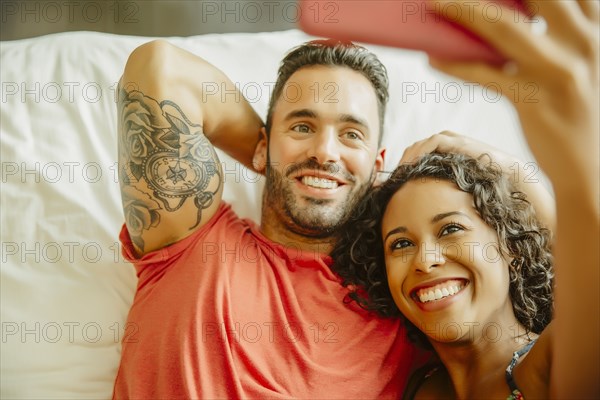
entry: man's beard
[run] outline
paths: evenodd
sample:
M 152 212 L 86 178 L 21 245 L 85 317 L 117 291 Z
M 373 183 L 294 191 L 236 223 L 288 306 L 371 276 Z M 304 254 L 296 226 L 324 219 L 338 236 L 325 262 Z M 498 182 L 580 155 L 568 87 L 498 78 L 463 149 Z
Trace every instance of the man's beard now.
M 301 235 L 319 238 L 331 236 L 347 219 L 360 201 L 372 186 L 372 180 L 368 180 L 360 185 L 355 185 L 346 198 L 341 201 L 330 199 L 317 199 L 303 196 L 303 200 L 308 204 L 304 206 L 297 205 L 297 198 L 292 188 L 295 183 L 289 176 L 300 170 L 322 171 L 334 175 L 341 175 L 346 182 L 352 183 L 356 181 L 355 177 L 335 164 L 328 164 L 322 165 L 310 158 L 304 162 L 285 169 L 283 174 L 271 167 L 268 161 L 266 169 L 266 177 L 265 198 L 262 207 L 269 207 L 291 231 Z

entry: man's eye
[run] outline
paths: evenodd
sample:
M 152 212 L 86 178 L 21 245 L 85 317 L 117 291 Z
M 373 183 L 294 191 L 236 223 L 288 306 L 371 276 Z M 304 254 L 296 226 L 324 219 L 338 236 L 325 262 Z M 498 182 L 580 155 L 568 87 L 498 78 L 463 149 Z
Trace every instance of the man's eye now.
M 464 229 L 461 225 L 454 223 L 446 225 L 445 225 L 440 232 L 440 236 L 443 236 L 454 233 L 464 230 Z
M 349 131 L 344 133 L 344 137 L 351 140 L 361 140 L 361 135 L 356 132 L 352 131 Z
M 294 130 L 294 131 L 302 133 L 308 133 L 310 132 L 310 128 L 308 125 L 304 124 L 298 124 L 291 128 Z

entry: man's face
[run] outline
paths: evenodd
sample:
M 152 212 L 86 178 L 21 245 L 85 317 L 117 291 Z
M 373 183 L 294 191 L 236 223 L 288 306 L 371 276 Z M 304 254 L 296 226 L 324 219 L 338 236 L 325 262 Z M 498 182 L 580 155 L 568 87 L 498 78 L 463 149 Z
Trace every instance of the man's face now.
M 376 95 L 371 83 L 361 74 L 348 68 L 340 67 L 312 66 L 301 69 L 292 75 L 286 84 L 274 108 L 269 143 L 262 141 L 257 148 L 256 158 L 268 161 L 266 169 L 266 191 L 263 209 L 295 233 L 315 237 L 328 236 L 342 223 L 364 193 L 371 187 L 376 173 L 383 165 L 383 151 L 379 151 L 377 146 L 380 130 Z

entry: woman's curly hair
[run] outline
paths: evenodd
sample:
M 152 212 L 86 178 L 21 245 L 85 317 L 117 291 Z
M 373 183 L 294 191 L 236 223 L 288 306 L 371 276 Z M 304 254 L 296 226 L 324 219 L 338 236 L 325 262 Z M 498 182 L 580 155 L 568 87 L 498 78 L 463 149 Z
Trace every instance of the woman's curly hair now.
M 461 154 L 431 153 L 421 158 L 416 164 L 399 166 L 385 183 L 375 189 L 359 204 L 358 209 L 340 230 L 339 236 L 332 254 L 335 263 L 333 267 L 343 280 L 343 285 L 352 288 L 346 301 L 356 301 L 362 308 L 373 311 L 383 317 L 402 317 L 413 340 L 425 347 L 430 348 L 426 336 L 402 316 L 393 299 L 388 286 L 381 229 L 383 215 L 392 196 L 407 182 L 418 179 L 430 178 L 453 182 L 459 189 L 472 195 L 475 207 L 483 221 L 495 231 L 498 237 L 501 253 L 518 261 L 509 264 L 510 282 L 509 291 L 516 317 L 528 332 L 539 334 L 551 322 L 553 311 L 553 265 L 551 253 L 551 233 L 536 219 L 534 211 L 522 192 L 517 191 L 498 166 L 484 156 L 477 159 Z

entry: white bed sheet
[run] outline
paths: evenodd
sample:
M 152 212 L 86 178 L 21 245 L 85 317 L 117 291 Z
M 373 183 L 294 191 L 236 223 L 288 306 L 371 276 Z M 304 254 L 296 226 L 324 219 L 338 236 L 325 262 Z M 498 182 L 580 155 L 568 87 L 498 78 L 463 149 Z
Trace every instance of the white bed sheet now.
M 0 361 L 0 397 L 15 399 L 110 398 L 119 360 L 120 342 L 125 334 L 135 337 L 135 332 L 124 332 L 124 322 L 134 294 L 136 280 L 133 268 L 121 259 L 117 236 L 123 220 L 116 172 L 116 109 L 114 99 L 115 88 L 128 55 L 134 48 L 151 38 L 84 32 L 75 32 L 1 43 L 1 92 L 0 133 L 2 176 L 1 185 L 1 290 L 0 314 L 2 330 Z M 481 139 L 527 160 L 531 159 L 512 108 L 489 90 L 449 78 L 429 69 L 424 54 L 372 46 L 387 66 L 391 83 L 391 95 L 385 127 L 384 144 L 388 147 L 386 167 L 391 170 L 407 145 L 444 129 L 454 130 Z M 201 55 L 226 72 L 264 118 L 279 61 L 288 49 L 311 38 L 299 31 L 293 30 L 275 33 L 210 35 L 168 39 L 175 44 Z M 262 184 L 255 175 L 221 154 L 225 169 L 226 188 L 224 196 L 240 214 L 258 220 Z

